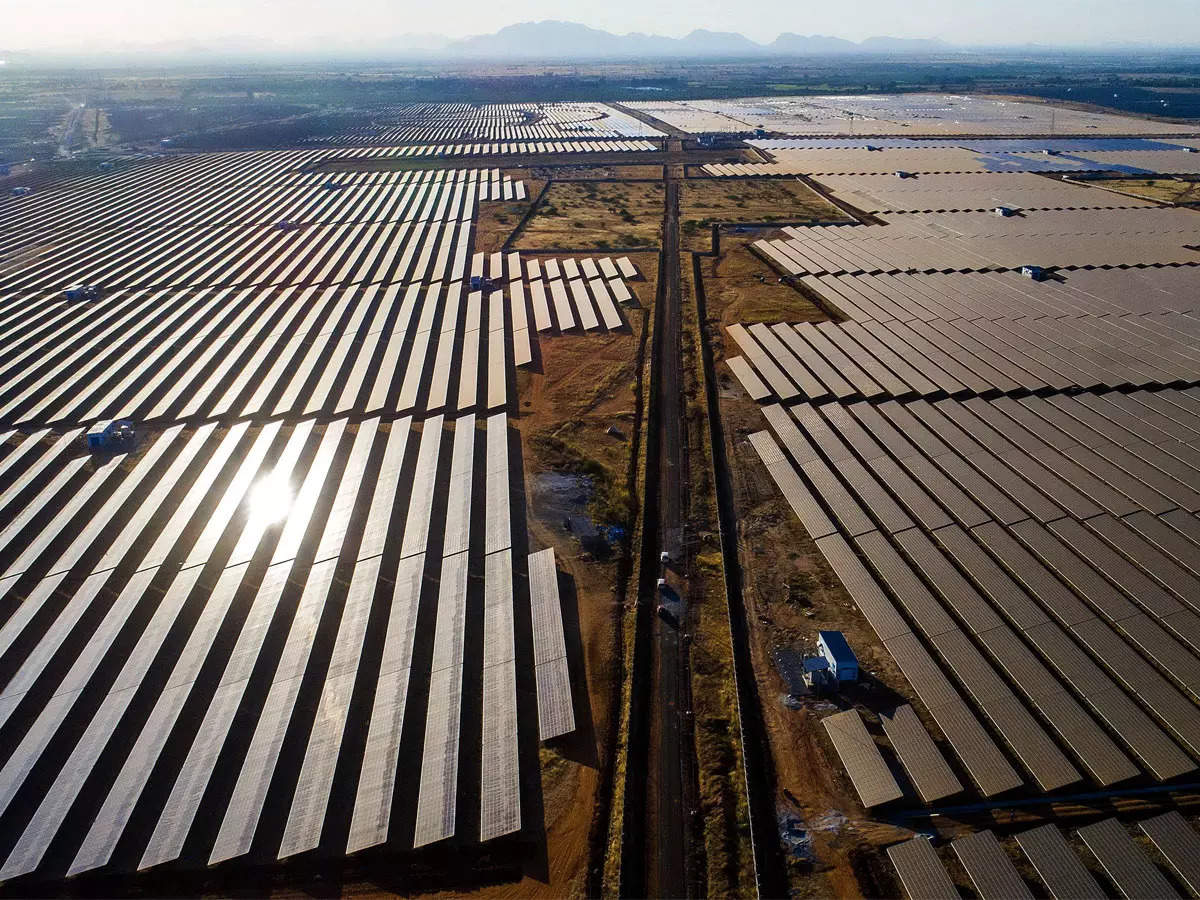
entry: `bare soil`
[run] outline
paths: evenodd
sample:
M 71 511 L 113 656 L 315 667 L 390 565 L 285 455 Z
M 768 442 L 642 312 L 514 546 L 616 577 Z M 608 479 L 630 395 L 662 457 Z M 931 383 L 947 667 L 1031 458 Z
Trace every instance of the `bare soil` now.
M 533 177 L 544 179 L 552 178 L 557 181 L 586 180 L 661 180 L 663 165 L 644 165 L 638 164 L 624 165 L 603 165 L 560 166 L 551 168 L 537 167 L 532 169 Z
M 1170 178 L 1148 178 L 1146 179 L 1130 179 L 1108 180 L 1099 183 L 1102 187 L 1160 202 L 1187 204 L 1200 203 L 1200 181 L 1187 181 Z
M 604 250 L 611 248 L 654 247 L 659 246 L 664 198 L 662 184 L 639 182 L 553 182 L 516 242 L 519 247 L 528 249 L 585 248 Z
M 839 221 L 847 219 L 840 210 L 799 180 L 775 179 L 763 180 L 691 178 L 684 181 L 681 197 L 680 220 L 684 245 L 690 249 L 707 250 L 709 241 L 708 226 L 715 222 L 754 222 Z
M 545 183 L 544 181 L 529 177 L 529 171 L 524 169 L 503 169 L 502 174 L 524 182 L 526 190 L 526 200 L 483 202 L 479 204 L 476 223 L 475 251 L 490 253 L 501 249 L 536 200 Z

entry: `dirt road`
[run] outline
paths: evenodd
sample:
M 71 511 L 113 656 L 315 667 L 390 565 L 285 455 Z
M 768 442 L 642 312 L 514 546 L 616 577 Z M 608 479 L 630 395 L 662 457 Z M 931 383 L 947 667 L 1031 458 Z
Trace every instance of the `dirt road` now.
M 668 166 L 663 227 L 663 290 L 654 343 L 659 365 L 652 402 L 658 404 L 660 439 L 656 469 L 659 481 L 658 546 L 671 557 L 662 573 L 669 585 L 659 598 L 669 617 L 654 617 L 654 705 L 650 767 L 654 826 L 657 864 L 649 871 L 653 896 L 670 897 L 696 896 L 702 889 L 693 857 L 697 843 L 692 832 L 697 801 L 694 743 L 691 732 L 690 680 L 685 635 L 688 628 L 687 543 L 682 519 L 688 466 L 684 413 L 680 255 L 678 242 L 679 170 Z M 655 566 L 657 558 L 642 563 Z

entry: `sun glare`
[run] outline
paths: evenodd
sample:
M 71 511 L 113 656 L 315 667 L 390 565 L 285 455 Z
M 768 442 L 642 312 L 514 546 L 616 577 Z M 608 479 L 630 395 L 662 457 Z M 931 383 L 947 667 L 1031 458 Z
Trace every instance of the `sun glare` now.
M 293 491 L 285 473 L 274 472 L 259 480 L 251 487 L 248 499 L 249 527 L 263 528 L 280 521 L 286 517 L 294 499 Z

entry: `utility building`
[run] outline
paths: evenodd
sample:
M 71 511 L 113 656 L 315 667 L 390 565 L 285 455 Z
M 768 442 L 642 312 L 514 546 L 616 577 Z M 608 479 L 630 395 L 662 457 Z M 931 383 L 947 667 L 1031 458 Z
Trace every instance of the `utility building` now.
M 819 654 L 828 662 L 829 670 L 838 682 L 853 682 L 858 680 L 858 660 L 840 631 L 819 631 L 817 646 Z

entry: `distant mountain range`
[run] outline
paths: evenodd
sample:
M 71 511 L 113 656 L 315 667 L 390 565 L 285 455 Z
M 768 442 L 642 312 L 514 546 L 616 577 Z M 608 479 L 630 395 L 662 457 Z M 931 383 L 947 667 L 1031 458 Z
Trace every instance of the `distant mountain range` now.
M 940 40 L 884 37 L 873 37 L 859 43 L 835 37 L 783 33 L 769 44 L 758 43 L 739 33 L 698 29 L 681 38 L 635 33 L 620 35 L 571 22 L 546 20 L 506 26 L 495 33 L 446 42 L 444 46 L 430 52 L 442 56 L 489 58 L 542 58 L 561 57 L 590 59 L 605 58 L 682 57 L 752 57 L 865 53 L 888 54 L 923 54 L 945 52 L 955 49 Z
M 61 47 L 51 51 L 0 51 L 0 59 L 19 64 L 34 57 L 66 55 L 96 57 L 136 55 L 141 56 L 202 58 L 273 58 L 313 54 L 334 57 L 410 58 L 429 60 L 451 59 L 578 60 L 680 58 L 759 58 L 845 54 L 932 54 L 952 52 L 958 49 L 937 39 L 874 37 L 858 42 L 830 36 L 782 33 L 771 44 L 758 43 L 738 33 L 697 29 L 681 38 L 634 33 L 620 35 L 572 22 L 550 20 L 509 25 L 494 33 L 457 39 L 435 34 L 382 34 L 364 38 L 317 35 L 290 45 L 269 39 L 234 35 L 217 39 L 189 39 L 108 47 Z

